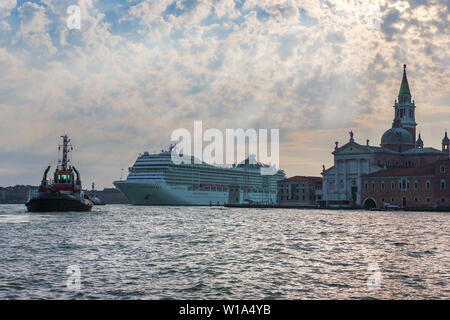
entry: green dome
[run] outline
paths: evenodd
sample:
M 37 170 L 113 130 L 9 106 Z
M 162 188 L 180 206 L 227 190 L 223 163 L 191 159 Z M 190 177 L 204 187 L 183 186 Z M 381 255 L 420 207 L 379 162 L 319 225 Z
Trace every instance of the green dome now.
M 382 137 L 381 141 L 381 145 L 412 145 L 414 144 L 412 135 L 405 129 L 400 127 L 393 127 L 385 132 Z

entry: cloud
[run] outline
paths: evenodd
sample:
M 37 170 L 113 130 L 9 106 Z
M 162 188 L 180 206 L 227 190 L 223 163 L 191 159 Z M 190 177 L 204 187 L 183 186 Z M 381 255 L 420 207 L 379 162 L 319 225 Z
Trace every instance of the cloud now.
M 5 17 L 9 16 L 12 10 L 13 9 L 15 8 L 17 4 L 17 0 L 2 0 L 2 2 L 0 2 L 0 19 Z

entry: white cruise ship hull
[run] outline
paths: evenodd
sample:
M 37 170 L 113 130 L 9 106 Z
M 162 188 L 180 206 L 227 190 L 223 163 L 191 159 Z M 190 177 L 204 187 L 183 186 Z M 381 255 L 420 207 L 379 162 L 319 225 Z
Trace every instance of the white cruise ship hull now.
M 131 204 L 136 205 L 185 205 L 196 206 L 223 205 L 228 203 L 228 192 L 218 191 L 188 190 L 188 186 L 169 186 L 163 181 L 136 181 L 120 180 L 114 182 L 115 187 L 125 195 Z M 264 198 L 267 202 L 267 194 L 265 195 L 250 192 L 245 194 L 241 191 L 240 200 L 241 202 L 249 199 L 256 202 L 261 202 Z M 273 204 L 276 200 L 276 196 L 274 193 L 271 198 Z

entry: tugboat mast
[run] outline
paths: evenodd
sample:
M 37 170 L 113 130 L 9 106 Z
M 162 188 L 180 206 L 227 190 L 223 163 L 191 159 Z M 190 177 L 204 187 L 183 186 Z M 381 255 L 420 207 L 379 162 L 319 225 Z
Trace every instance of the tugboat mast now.
M 70 140 L 67 135 L 65 135 L 60 137 L 64 138 L 63 139 L 63 143 L 62 147 L 63 149 L 62 154 L 62 158 L 60 166 L 61 166 L 60 170 L 64 170 L 64 171 L 68 169 L 68 165 L 69 159 L 68 155 L 70 151 L 69 148 L 69 147 L 73 148 L 69 145 L 70 141 Z M 61 148 L 61 144 L 59 147 Z

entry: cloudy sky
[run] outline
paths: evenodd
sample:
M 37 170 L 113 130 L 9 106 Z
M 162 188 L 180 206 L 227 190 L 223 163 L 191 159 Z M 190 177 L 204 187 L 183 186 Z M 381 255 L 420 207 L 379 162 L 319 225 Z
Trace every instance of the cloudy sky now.
M 44 166 L 56 163 L 58 138 L 62 133 L 70 134 L 75 148 L 73 160 L 80 170 L 86 187 L 94 180 L 99 187 L 109 187 L 134 161 L 140 152 L 161 150 L 167 146 L 172 130 L 179 128 L 193 128 L 193 120 L 202 120 L 204 128 L 280 128 L 280 164 L 288 175 L 319 175 L 323 164 L 331 166 L 334 141 L 347 142 L 349 130 L 354 130 L 356 142 L 379 145 L 382 133 L 391 126 L 394 102 L 400 85 L 403 64 L 407 63 L 410 86 L 417 106 L 416 118 L 426 146 L 439 148 L 445 129 L 450 127 L 450 45 L 449 8 L 447 0 L 419 0 L 403 1 L 371 0 L 42 0 L 0 0 L 0 185 L 39 184 Z M 67 20 L 71 21 L 67 9 L 71 4 L 80 6 L 81 26 L 80 30 L 68 28 Z

